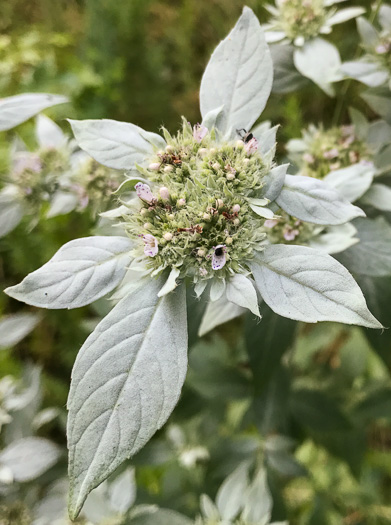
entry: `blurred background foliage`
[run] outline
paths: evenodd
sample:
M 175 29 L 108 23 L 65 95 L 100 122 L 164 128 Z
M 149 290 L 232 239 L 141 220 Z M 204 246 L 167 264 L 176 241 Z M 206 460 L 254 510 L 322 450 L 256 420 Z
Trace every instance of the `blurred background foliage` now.
M 233 321 L 201 340 L 191 336 L 189 375 L 180 402 L 167 426 L 131 461 L 136 468 L 137 502 L 158 504 L 194 517 L 199 513 L 199 497 L 204 492 L 214 498 L 220 483 L 244 458 L 265 462 L 274 501 L 273 519 L 303 525 L 379 525 L 391 523 L 391 336 L 336 324 L 303 325 L 278 317 L 263 307 L 263 321 L 257 324 L 250 317 Z M 193 123 L 199 121 L 198 92 L 200 78 L 212 50 L 234 25 L 243 7 L 243 0 L 56 0 L 0 0 L 0 97 L 26 92 L 49 92 L 69 95 L 71 103 L 47 111 L 66 131 L 65 118 L 109 118 L 132 122 L 154 132 L 163 124 L 174 132 L 183 114 Z M 42 367 L 43 407 L 56 407 L 62 416 L 39 428 L 37 434 L 65 446 L 64 415 L 71 370 L 77 352 L 94 323 L 108 307 L 104 300 L 90 307 L 69 311 L 45 311 L 40 325 L 15 348 L 0 351 L 0 375 L 21 377 L 27 362 Z M 337 84 L 337 99 L 329 98 L 310 82 L 299 91 L 285 95 L 273 94 L 262 117 L 280 125 L 278 154 L 284 158 L 284 142 L 298 136 L 307 123 L 343 124 L 348 122 L 347 103 L 365 112 L 369 119 L 374 116 L 359 96 L 361 86 L 353 81 Z M 3 288 L 20 281 L 25 275 L 45 263 L 62 244 L 74 238 L 89 235 L 95 224 L 88 215 L 72 213 L 41 222 L 37 228 L 26 234 L 24 222 L 0 242 L 0 276 Z M 353 20 L 335 28 L 332 37 L 345 60 L 354 56 L 359 44 Z M 14 514 L 0 506 L 0 525 L 32 523 L 29 486 L 14 497 L 24 510 Z M 0 135 L 0 173 L 7 172 L 9 146 L 14 130 Z M 0 314 L 18 312 L 22 305 L 0 294 Z M 35 490 L 41 498 L 48 483 L 65 474 L 62 463 Z M 391 305 L 390 280 L 377 280 L 383 303 Z M 19 127 L 17 132 L 29 145 L 34 143 L 32 121 Z M 264 23 L 268 17 L 261 0 L 246 1 Z M 189 316 L 195 329 L 202 305 L 191 303 Z M 372 290 L 368 289 L 368 300 L 375 315 L 384 310 L 370 298 Z M 369 9 L 369 1 L 353 2 Z

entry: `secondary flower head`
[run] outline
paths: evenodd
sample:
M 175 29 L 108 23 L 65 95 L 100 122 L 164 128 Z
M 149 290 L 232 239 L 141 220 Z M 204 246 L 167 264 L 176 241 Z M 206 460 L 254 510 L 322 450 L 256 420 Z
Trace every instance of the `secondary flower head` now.
M 314 38 L 320 34 L 327 34 L 331 32 L 332 26 L 358 16 L 365 11 L 361 8 L 351 8 L 338 10 L 332 6 L 338 2 L 338 0 L 276 0 L 276 6 L 266 6 L 267 10 L 272 14 L 272 18 L 265 27 L 267 41 L 272 42 L 292 42 L 299 46 L 303 45 L 305 41 Z
M 287 146 L 290 158 L 295 162 L 299 169 L 301 174 L 317 178 L 322 179 L 332 171 L 338 170 L 363 161 L 371 161 L 372 155 L 365 142 L 359 138 L 356 134 L 354 126 L 348 126 L 334 127 L 326 130 L 312 126 L 302 132 L 302 139 L 290 141 Z

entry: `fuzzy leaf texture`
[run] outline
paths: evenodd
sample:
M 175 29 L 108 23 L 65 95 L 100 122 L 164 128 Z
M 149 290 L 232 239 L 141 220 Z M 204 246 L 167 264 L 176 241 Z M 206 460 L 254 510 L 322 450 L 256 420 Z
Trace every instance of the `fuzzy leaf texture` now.
M 223 118 L 220 118 L 220 131 L 229 136 L 235 136 L 237 129 L 242 128 L 249 130 L 263 110 L 269 97 L 273 79 L 273 67 L 270 52 L 265 40 L 263 31 L 256 16 L 249 7 L 244 7 L 243 12 L 236 25 L 226 38 L 219 44 L 212 55 L 202 78 L 200 90 L 200 99 L 201 113 L 204 118 L 211 111 L 223 105 Z
M 86 305 L 102 297 L 111 291 L 120 283 L 126 272 L 126 267 L 131 260 L 130 253 L 132 242 L 127 237 L 96 236 L 73 240 L 61 247 L 48 263 L 27 276 L 20 284 L 8 288 L 4 291 L 10 296 L 31 305 L 49 309 L 74 308 Z
M 353 324 L 373 328 L 382 328 L 382 326 L 368 310 L 364 297 L 359 287 L 349 272 L 331 256 L 308 247 L 300 246 L 273 245 L 266 248 L 250 265 L 256 284 L 263 299 L 274 312 L 288 318 L 309 323 L 315 323 L 321 321 L 333 321 L 348 324 Z
M 365 216 L 365 213 L 359 208 L 351 204 L 333 188 L 324 182 L 319 180 L 304 176 L 296 175 L 287 175 L 281 192 L 276 200 L 277 204 L 284 210 L 291 215 L 301 220 L 316 224 L 325 225 L 336 225 L 345 223 L 357 217 Z
M 39 93 L 34 93 L 30 94 L 23 94 L 0 99 L 0 131 L 6 131 L 24 122 L 41 111 L 55 105 L 67 102 L 68 100 L 66 96 Z
M 107 478 L 125 459 L 130 457 L 143 447 L 152 436 L 167 420 L 178 400 L 187 370 L 187 331 L 185 287 L 181 286 L 174 292 L 159 299 L 156 295 L 163 284 L 160 280 L 150 280 L 148 284 L 122 299 L 101 322 L 82 347 L 74 365 L 68 403 L 68 439 L 70 488 L 69 511 L 72 519 L 77 516 L 89 492 Z
M 122 170 L 129 170 L 136 164 L 140 163 L 154 151 L 154 144 L 158 143 L 161 148 L 165 148 L 165 141 L 158 135 L 143 130 L 139 127 L 130 123 L 120 122 L 108 119 L 100 120 L 85 120 L 81 121 L 73 120 L 69 120 L 76 140 L 80 147 L 96 160 L 102 164 L 111 168 Z

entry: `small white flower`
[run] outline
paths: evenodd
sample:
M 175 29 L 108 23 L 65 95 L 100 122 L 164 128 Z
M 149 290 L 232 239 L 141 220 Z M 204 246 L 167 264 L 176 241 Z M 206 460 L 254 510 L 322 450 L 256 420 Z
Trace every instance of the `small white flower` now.
M 149 234 L 144 234 L 146 235 L 143 235 L 144 244 L 145 244 L 144 250 L 144 254 L 150 257 L 154 257 L 157 255 L 158 251 L 158 244 L 157 240 L 153 235 Z
M 168 200 L 170 196 L 170 194 L 168 188 L 164 187 L 162 187 L 159 189 L 159 193 L 162 199 L 164 200 Z
M 239 213 L 239 212 L 241 208 L 239 204 L 235 204 L 232 209 L 233 213 Z
M 200 143 L 206 135 L 208 133 L 208 129 L 204 126 L 199 124 L 196 124 L 193 128 L 193 137 L 196 142 Z
M 149 170 L 154 171 L 159 171 L 161 164 L 159 163 L 151 163 L 150 165 L 149 163 L 149 167 L 148 165 Z
M 145 183 L 138 182 L 135 186 L 136 192 L 138 197 L 142 200 L 148 203 L 152 203 L 154 199 L 154 197 L 148 184 L 143 184 Z
M 218 246 L 214 247 L 214 252 L 212 258 L 212 269 L 215 270 L 219 270 L 223 268 L 226 263 L 226 246 L 224 245 L 216 245 Z

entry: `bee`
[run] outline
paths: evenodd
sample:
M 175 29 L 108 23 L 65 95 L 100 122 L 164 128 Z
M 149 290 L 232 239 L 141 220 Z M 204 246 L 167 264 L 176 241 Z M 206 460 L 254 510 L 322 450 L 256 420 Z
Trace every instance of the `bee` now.
M 239 129 L 236 129 L 237 134 L 239 135 L 242 140 L 246 143 L 250 142 L 254 137 L 252 133 L 250 132 L 248 132 L 243 128 Z

